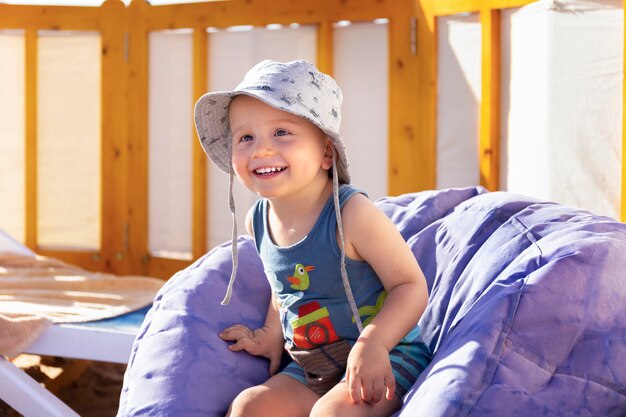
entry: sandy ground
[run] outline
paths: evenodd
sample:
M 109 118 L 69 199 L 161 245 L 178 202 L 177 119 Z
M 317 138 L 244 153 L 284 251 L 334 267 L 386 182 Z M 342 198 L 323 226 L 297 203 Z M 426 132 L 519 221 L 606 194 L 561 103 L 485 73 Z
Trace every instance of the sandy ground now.
M 20 355 L 13 362 L 28 373 L 32 377 L 41 383 L 83 417 L 114 417 L 117 412 L 124 374 L 126 365 L 51 357 L 42 357 L 31 355 Z M 17 417 L 22 416 L 0 400 L 0 417 Z

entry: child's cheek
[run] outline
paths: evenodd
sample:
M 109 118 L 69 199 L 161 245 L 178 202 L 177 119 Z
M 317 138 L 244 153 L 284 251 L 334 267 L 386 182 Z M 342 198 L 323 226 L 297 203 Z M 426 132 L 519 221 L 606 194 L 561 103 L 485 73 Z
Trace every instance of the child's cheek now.
M 242 158 L 236 155 L 233 155 L 232 162 L 233 167 L 235 174 L 239 177 L 244 174 L 245 169 L 246 171 L 246 166 L 245 161 L 242 160 Z

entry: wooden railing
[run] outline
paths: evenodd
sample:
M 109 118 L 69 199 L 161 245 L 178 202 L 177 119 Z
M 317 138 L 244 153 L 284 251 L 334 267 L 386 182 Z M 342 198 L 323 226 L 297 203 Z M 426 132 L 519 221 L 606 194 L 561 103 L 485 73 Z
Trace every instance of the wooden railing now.
M 341 20 L 362 21 L 387 18 L 389 35 L 389 194 L 434 188 L 433 137 L 426 142 L 419 141 L 418 104 L 418 61 L 415 49 L 411 46 L 415 4 L 409 0 L 330 0 L 295 2 L 290 0 L 264 1 L 227 1 L 159 6 L 151 6 L 143 0 L 133 0 L 127 8 L 120 0 L 106 0 L 101 7 L 24 6 L 0 4 L 0 29 L 23 29 L 26 34 L 26 242 L 32 249 L 93 269 L 124 273 L 140 273 L 167 277 L 190 261 L 154 257 L 148 251 L 148 32 L 157 30 L 185 28 L 193 30 L 193 89 L 194 101 L 207 90 L 209 27 L 222 28 L 240 25 L 264 26 L 276 23 L 289 24 L 294 22 L 318 25 L 317 64 L 324 72 L 333 73 L 333 23 Z M 46 250 L 38 246 L 37 231 L 37 33 L 41 30 L 80 30 L 99 31 L 102 43 L 102 122 L 101 243 L 98 251 Z M 192 258 L 197 258 L 207 251 L 207 159 L 194 136 L 188 139 L 193 142 L 193 217 Z
M 500 13 L 502 9 L 523 6 L 535 0 L 333 0 L 302 1 L 284 0 L 238 0 L 162 6 L 151 6 L 143 0 L 133 0 L 127 8 L 120 0 L 106 0 L 100 7 L 23 6 L 0 4 L 0 29 L 22 29 L 25 34 L 25 77 L 26 209 L 25 240 L 28 247 L 88 268 L 124 274 L 139 273 L 165 277 L 187 265 L 189 261 L 155 257 L 148 251 L 148 33 L 156 30 L 185 28 L 193 30 L 193 101 L 208 90 L 208 27 L 222 28 L 240 25 L 263 26 L 276 23 L 289 24 L 293 22 L 317 25 L 317 64 L 324 72 L 333 73 L 333 23 L 341 20 L 366 21 L 381 18 L 388 18 L 389 58 L 389 132 L 388 191 L 390 195 L 436 188 L 436 112 L 437 71 L 436 20 L 440 16 L 469 12 L 479 13 L 482 27 L 482 96 L 480 107 L 479 151 L 480 183 L 490 190 L 498 190 L 500 174 Z M 43 250 L 38 246 L 37 227 L 37 45 L 39 30 L 87 30 L 100 32 L 102 45 L 102 111 L 101 236 L 100 249 L 95 251 Z M 192 258 L 197 258 L 207 251 L 207 160 L 194 135 L 188 139 L 193 142 L 193 215 Z M 621 196 L 621 219 L 626 220 L 626 164 L 622 163 Z M 626 132 L 623 141 L 622 160 L 626 160 Z

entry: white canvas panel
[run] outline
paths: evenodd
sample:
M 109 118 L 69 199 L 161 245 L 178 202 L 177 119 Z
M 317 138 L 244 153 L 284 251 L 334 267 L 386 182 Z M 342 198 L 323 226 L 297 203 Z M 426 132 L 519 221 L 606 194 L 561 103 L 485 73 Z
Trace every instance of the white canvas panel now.
M 481 95 L 481 27 L 478 14 L 466 14 L 437 18 L 438 81 L 436 129 L 437 133 L 436 168 L 437 188 L 474 186 L 480 184 L 478 152 L 479 134 L 479 115 Z
M 502 35 L 501 100 L 501 188 L 546 199 L 549 194 L 548 184 L 544 179 L 550 164 L 546 150 L 548 139 L 547 134 L 548 112 L 546 95 L 549 88 L 546 74 L 548 58 L 548 27 L 547 15 L 530 15 L 518 14 L 515 8 L 502 11 L 501 31 Z
M 503 172 L 508 190 L 534 195 L 538 197 L 585 208 L 597 213 L 617 218 L 619 214 L 621 175 L 621 142 L 623 55 L 623 17 L 622 2 L 614 0 L 580 1 L 574 0 L 566 2 L 542 1 L 517 10 L 508 11 L 503 14 L 503 33 L 511 32 L 507 40 L 509 64 L 507 77 L 503 77 L 503 87 L 508 86 L 509 97 L 505 97 L 503 109 L 503 136 L 508 139 L 507 166 Z
M 148 150 L 149 184 L 148 188 L 149 202 L 148 208 L 149 242 L 149 250 L 153 255 L 171 258 L 192 259 L 192 147 L 197 145 L 192 123 L 193 81 L 192 67 L 193 35 L 188 29 L 178 31 L 155 31 L 149 33 L 149 69 Z
M 38 245 L 48 248 L 59 248 L 98 249 L 100 245 L 101 155 L 101 35 L 96 32 L 71 32 L 54 31 L 40 33 L 38 40 L 37 128 L 38 188 Z
M 25 238 L 25 97 L 25 55 L 24 51 L 25 43 L 23 31 L 16 32 L 0 31 L 0 227 L 20 242 L 24 242 Z
M 341 135 L 346 145 L 352 181 L 355 186 L 365 189 L 373 200 L 388 194 L 388 38 L 387 23 L 362 22 L 334 28 L 334 75 L 343 93 Z
M 209 91 L 233 89 L 240 82 L 247 71 L 258 62 L 264 59 L 284 61 L 303 59 L 314 63 L 316 58 L 316 28 L 312 26 L 301 26 L 297 28 L 288 27 L 271 30 L 263 28 L 233 31 L 224 30 L 210 33 L 209 40 Z M 232 217 L 228 208 L 228 175 L 209 162 L 208 206 L 209 210 L 208 233 L 208 246 L 213 247 L 231 238 Z M 238 229 L 239 234 L 245 234 L 244 222 L 246 213 L 258 197 L 244 188 L 236 179 L 234 191 Z

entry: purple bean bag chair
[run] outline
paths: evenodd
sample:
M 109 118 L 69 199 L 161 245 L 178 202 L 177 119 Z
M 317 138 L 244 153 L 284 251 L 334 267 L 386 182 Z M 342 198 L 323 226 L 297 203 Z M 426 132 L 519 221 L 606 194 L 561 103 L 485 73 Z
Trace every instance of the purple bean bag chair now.
M 420 322 L 423 337 L 434 353 L 433 360 L 404 398 L 403 408 L 394 416 L 407 417 L 473 416 L 488 417 L 626 416 L 626 224 L 595 215 L 583 210 L 504 192 L 489 193 L 480 187 L 416 193 L 381 199 L 376 204 L 392 219 L 412 249 L 427 278 L 430 291 L 429 304 Z M 118 416 L 224 416 L 231 400 L 243 389 L 267 379 L 267 360 L 229 351 L 216 334 L 229 325 L 240 322 L 255 327 L 263 323 L 270 291 L 252 240 L 239 238 L 240 266 L 231 305 L 220 306 L 231 268 L 229 244 L 221 245 L 169 280 L 156 298 L 136 340 L 125 377 Z

